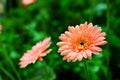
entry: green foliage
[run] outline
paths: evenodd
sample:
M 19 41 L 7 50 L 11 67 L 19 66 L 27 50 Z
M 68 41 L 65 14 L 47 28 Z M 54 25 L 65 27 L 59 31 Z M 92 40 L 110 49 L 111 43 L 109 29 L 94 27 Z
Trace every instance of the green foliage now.
M 63 57 L 57 52 L 58 48 L 55 44 L 59 41 L 58 36 L 59 38 L 60 34 L 67 30 L 67 29 L 69 25 L 73 26 L 78 25 L 85 22 L 86 21 L 91 22 L 95 25 L 99 25 L 107 34 L 107 38 L 108 44 L 107 46 L 103 46 L 103 51 L 98 55 L 93 55 L 93 56 L 91 60 L 87 60 L 88 62 L 88 69 L 91 80 L 119 80 L 120 68 L 120 61 L 119 63 L 120 51 L 119 49 L 120 45 L 120 40 L 119 36 L 120 36 L 119 28 L 120 24 L 119 5 L 120 1 L 118 0 L 110 1 L 107 5 L 107 1 L 103 0 L 88 0 L 90 1 L 84 0 L 36 0 L 36 2 L 32 4 L 26 6 L 21 3 L 21 0 L 15 0 L 15 2 L 12 0 L 8 0 L 7 4 L 5 5 L 5 9 L 3 15 L 0 15 L 0 23 L 3 25 L 2 32 L 0 35 L 0 80 L 85 80 L 84 68 L 83 61 L 79 62 L 79 61 L 67 63 L 67 62 L 62 60 Z M 44 61 L 40 62 L 41 61 L 37 61 L 35 64 L 31 64 L 26 67 L 27 68 L 21 69 L 19 65 L 19 60 L 21 57 L 26 51 L 31 49 L 33 45 L 35 45 L 38 41 L 42 40 L 47 37 L 51 37 L 52 41 L 52 44 L 50 48 L 52 48 L 52 52 L 46 56 L 44 57 Z M 109 13 L 107 13 L 108 8 L 108 4 L 109 4 L 110 8 Z M 108 16 L 110 20 L 108 22 L 110 23 L 107 23 L 107 19 L 108 20 L 106 16 Z M 107 25 L 108 24 L 111 26 L 107 27 Z

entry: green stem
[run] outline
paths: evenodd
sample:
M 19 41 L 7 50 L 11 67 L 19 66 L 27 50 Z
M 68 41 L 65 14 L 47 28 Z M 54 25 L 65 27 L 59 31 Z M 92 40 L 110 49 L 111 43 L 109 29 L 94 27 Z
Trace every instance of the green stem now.
M 84 59 L 83 58 L 84 67 L 86 78 L 86 80 L 90 80 L 89 74 L 87 66 L 87 61 Z
M 107 9 L 106 16 L 107 20 L 106 25 L 107 28 L 106 29 L 107 34 L 109 34 L 110 24 L 110 16 L 109 18 L 110 14 L 110 9 L 109 4 L 109 0 L 106 0 L 107 4 Z M 110 76 L 109 68 L 110 60 L 109 62 L 110 56 L 110 52 L 109 54 L 107 53 L 106 52 L 107 64 L 107 70 L 108 68 L 107 72 L 107 76 L 108 78 L 106 79 L 110 80 L 111 77 Z M 109 52 L 109 44 L 107 44 L 107 52 Z M 109 38 L 109 35 L 108 36 Z
M 43 64 L 46 72 L 45 79 L 48 80 L 49 79 L 48 76 L 49 78 L 49 73 L 47 65 L 45 61 L 43 61 Z
M 91 10 L 89 18 L 89 22 L 92 22 L 93 20 L 93 11 L 94 7 L 95 3 L 94 5 L 95 2 L 93 0 L 89 0 L 90 6 L 90 10 Z
M 48 73 L 47 65 L 45 61 L 43 61 L 44 67 L 45 67 L 45 71 Z
M 3 48 L 2 51 L 6 59 L 12 68 L 18 78 L 18 80 L 21 80 L 21 78 L 18 72 L 17 73 L 17 68 L 16 70 L 15 66 L 7 53 L 4 47 L 1 48 Z
M 107 21 L 106 23 L 107 27 L 107 32 L 109 32 L 110 22 L 110 17 L 109 19 L 110 14 L 109 9 L 109 0 L 107 0 L 107 11 L 106 15 Z
M 7 75 L 10 79 L 11 80 L 17 80 L 5 69 L 4 68 L 0 63 L 0 70 L 4 72 L 5 75 L 6 73 L 6 77 Z

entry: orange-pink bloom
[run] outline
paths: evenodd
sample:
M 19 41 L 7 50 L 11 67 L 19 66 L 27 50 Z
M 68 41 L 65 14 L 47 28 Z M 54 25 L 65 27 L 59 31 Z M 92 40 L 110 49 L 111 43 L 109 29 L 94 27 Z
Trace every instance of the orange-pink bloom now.
M 22 57 L 21 59 L 20 57 L 20 63 L 19 63 L 21 68 L 25 68 L 28 64 L 35 63 L 37 59 L 41 61 L 44 59 L 42 57 L 46 56 L 51 50 L 52 49 L 47 50 L 47 49 L 50 45 L 51 44 L 50 39 L 51 38 L 46 38 L 46 39 L 41 42 L 41 41 L 36 44 L 36 45 L 32 47 L 32 50 L 28 50 Z
M 37 0 L 22 0 L 22 4 L 24 5 L 28 5 L 33 3 Z
M 87 22 L 83 23 L 85 24 L 81 24 L 74 27 L 75 26 L 70 26 L 68 27 L 68 31 L 67 31 L 63 34 L 61 34 L 59 38 L 61 41 L 62 42 L 58 42 L 57 45 L 61 47 L 59 48 L 58 52 L 60 52 L 63 57 L 64 55 L 63 60 L 67 60 L 68 62 L 72 60 L 74 63 L 77 60 L 81 61 L 84 57 L 85 58 L 91 59 L 92 57 L 92 52 L 93 54 L 97 54 L 101 51 L 103 50 L 98 46 L 103 45 L 107 43 L 107 41 L 105 41 L 105 35 L 107 35 L 103 32 L 100 31 L 103 30 L 99 27 L 96 26 L 98 25 L 93 26 L 92 23 L 87 24 Z

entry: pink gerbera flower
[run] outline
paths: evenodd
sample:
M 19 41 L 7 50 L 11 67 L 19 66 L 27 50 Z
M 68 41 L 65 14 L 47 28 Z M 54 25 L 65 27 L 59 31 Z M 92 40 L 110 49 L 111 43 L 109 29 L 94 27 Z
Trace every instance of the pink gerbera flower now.
M 105 37 L 103 36 L 107 35 L 103 32 L 101 32 L 101 28 L 99 27 L 96 26 L 98 25 L 93 26 L 92 23 L 87 24 L 87 22 L 83 23 L 85 24 L 81 24 L 76 26 L 75 27 L 71 26 L 68 27 L 68 31 L 67 31 L 63 34 L 60 35 L 59 39 L 63 41 L 57 43 L 58 47 L 59 45 L 60 47 L 58 51 L 59 52 L 64 56 L 63 59 L 63 60 L 67 60 L 68 62 L 72 60 L 73 62 L 77 60 L 81 61 L 83 59 L 81 58 L 86 58 L 91 59 L 92 57 L 92 52 L 93 54 L 97 54 L 101 51 L 103 50 L 98 46 L 108 43 L 107 42 L 106 40 L 105 42 Z
M 24 5 L 28 5 L 33 3 L 37 0 L 22 0 L 22 4 Z
M 25 68 L 28 64 L 35 63 L 35 62 L 37 59 L 41 61 L 43 60 L 42 57 L 46 56 L 51 50 L 52 49 L 46 50 L 50 45 L 51 44 L 50 39 L 51 38 L 46 38 L 46 39 L 41 42 L 41 41 L 36 44 L 36 45 L 32 47 L 32 50 L 28 50 L 22 57 L 21 59 L 20 57 L 20 63 L 19 63 L 21 68 Z

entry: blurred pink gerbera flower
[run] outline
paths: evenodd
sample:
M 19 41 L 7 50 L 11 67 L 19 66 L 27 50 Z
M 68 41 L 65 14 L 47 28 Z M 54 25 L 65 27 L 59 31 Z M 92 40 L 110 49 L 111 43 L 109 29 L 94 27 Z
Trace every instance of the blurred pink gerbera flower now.
M 51 38 L 46 38 L 46 39 L 41 42 L 41 41 L 36 44 L 36 45 L 32 47 L 32 50 L 28 50 L 22 57 L 21 59 L 20 57 L 20 63 L 19 63 L 21 68 L 25 68 L 28 64 L 35 63 L 35 62 L 38 58 L 41 62 L 43 60 L 42 57 L 46 56 L 51 50 L 52 49 L 47 50 L 47 49 L 50 45 L 51 44 L 50 39 Z
M 91 59 L 92 57 L 92 53 L 94 54 L 98 54 L 100 50 L 101 51 L 103 50 L 98 46 L 101 45 L 105 44 L 108 42 L 104 40 L 106 38 L 103 36 L 107 35 L 103 32 L 101 32 L 101 28 L 99 27 L 96 26 L 98 25 L 93 26 L 92 23 L 87 24 L 87 22 L 83 23 L 85 24 L 81 24 L 76 26 L 75 27 L 71 26 L 68 27 L 68 31 L 67 31 L 58 38 L 63 41 L 57 43 L 58 47 L 59 45 L 60 47 L 58 51 L 59 52 L 64 56 L 63 60 L 67 60 L 68 62 L 72 60 L 73 62 L 77 60 L 81 61 L 83 59 L 81 58 L 86 58 Z
M 28 5 L 33 3 L 37 0 L 22 0 L 22 4 L 24 5 Z

